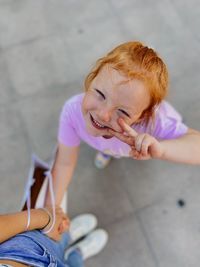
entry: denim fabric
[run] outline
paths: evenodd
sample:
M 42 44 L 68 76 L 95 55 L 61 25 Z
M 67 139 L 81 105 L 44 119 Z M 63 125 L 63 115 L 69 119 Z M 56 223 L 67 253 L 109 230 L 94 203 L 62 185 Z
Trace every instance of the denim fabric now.
M 73 252 L 69 254 L 67 260 L 64 260 L 64 250 L 69 246 L 70 237 L 68 233 L 63 234 L 61 242 L 56 242 L 46 236 L 36 229 L 35 231 L 25 232 L 14 237 L 0 244 L 0 259 L 5 259 L 14 260 L 28 265 L 40 267 L 83 267 L 83 260 L 82 256 L 78 250 L 74 250 Z

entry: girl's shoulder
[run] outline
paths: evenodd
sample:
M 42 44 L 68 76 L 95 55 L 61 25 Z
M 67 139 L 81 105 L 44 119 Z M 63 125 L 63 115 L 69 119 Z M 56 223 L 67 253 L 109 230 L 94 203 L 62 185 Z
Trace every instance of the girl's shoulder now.
M 159 139 L 170 139 L 177 138 L 183 135 L 187 132 L 188 128 L 184 123 L 181 115 L 170 103 L 166 101 L 162 101 L 155 112 L 155 117 L 153 121 L 153 132 L 152 130 L 153 135 Z
M 67 105 L 81 104 L 84 96 L 84 93 L 79 93 L 81 94 L 74 95 L 67 99 L 65 102 L 64 106 Z
M 62 109 L 62 114 L 69 114 L 69 113 L 73 114 L 74 112 L 76 113 L 80 111 L 81 110 L 82 100 L 83 102 L 84 93 L 80 93 L 82 94 L 78 94 L 73 96 L 69 98 L 65 101 L 63 106 Z
M 157 119 L 161 117 L 162 117 L 162 119 L 172 118 L 176 120 L 181 121 L 182 119 L 182 117 L 180 113 L 167 101 L 164 101 L 164 99 L 156 109 L 155 112 L 155 118 L 157 118 Z
M 147 124 L 143 122 L 139 123 L 140 124 L 135 125 L 134 129 L 138 132 L 143 133 L 147 133 L 153 136 L 158 139 L 169 139 L 176 138 L 186 133 L 188 128 L 183 122 L 182 120 L 182 116 L 180 114 L 170 103 L 166 101 L 162 101 L 159 106 L 155 109 L 154 115 L 149 121 Z

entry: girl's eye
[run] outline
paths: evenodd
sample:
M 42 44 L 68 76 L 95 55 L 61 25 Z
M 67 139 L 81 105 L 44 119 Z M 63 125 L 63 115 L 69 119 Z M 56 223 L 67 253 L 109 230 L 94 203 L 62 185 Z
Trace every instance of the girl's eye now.
M 96 89 L 95 89 L 98 94 L 104 99 L 106 99 L 105 96 L 100 90 Z
M 119 109 L 119 111 L 130 118 L 130 115 L 125 111 L 121 109 Z

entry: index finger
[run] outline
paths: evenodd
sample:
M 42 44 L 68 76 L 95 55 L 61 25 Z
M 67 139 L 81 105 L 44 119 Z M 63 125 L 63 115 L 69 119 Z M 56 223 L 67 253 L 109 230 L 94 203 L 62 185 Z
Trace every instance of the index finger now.
M 132 146 L 133 144 L 134 146 L 134 137 L 130 136 L 127 136 L 122 133 L 117 132 L 111 129 L 107 130 L 114 136 L 120 140 L 121 141 L 127 143 L 127 144 Z
M 119 124 L 123 131 L 124 130 L 129 136 L 136 137 L 138 136 L 138 133 L 131 127 L 121 118 L 119 118 L 118 121 Z

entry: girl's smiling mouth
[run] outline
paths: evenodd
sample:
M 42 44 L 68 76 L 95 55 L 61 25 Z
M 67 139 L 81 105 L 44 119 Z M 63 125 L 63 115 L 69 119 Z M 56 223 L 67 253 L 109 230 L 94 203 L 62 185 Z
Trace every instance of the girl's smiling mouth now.
M 98 129 L 101 130 L 109 129 L 110 128 L 101 124 L 93 118 L 91 114 L 90 113 L 90 118 L 93 126 Z
M 107 126 L 104 126 L 95 120 L 89 112 L 90 116 L 90 118 L 93 126 L 97 129 L 99 130 L 112 129 L 114 131 L 116 131 L 111 128 Z M 113 135 L 103 135 L 102 137 L 106 139 L 109 139 L 113 137 Z

